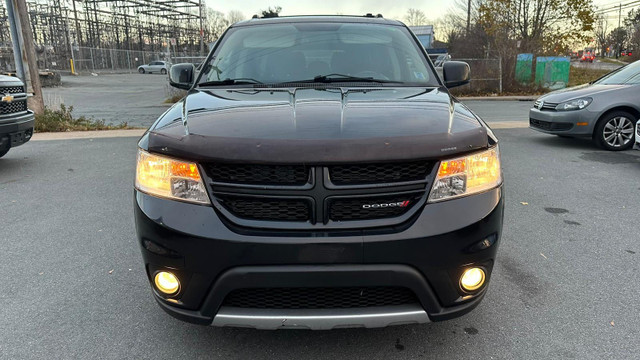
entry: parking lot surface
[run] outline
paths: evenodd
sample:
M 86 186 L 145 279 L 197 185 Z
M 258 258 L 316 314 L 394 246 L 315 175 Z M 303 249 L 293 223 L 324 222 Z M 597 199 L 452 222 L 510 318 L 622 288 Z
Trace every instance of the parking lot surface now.
M 104 120 L 108 123 L 115 124 L 127 122 L 130 126 L 148 128 L 170 105 L 163 102 L 169 97 L 169 89 L 166 75 L 155 74 L 134 74 L 106 74 L 98 76 L 64 76 L 60 87 L 43 89 L 46 102 L 50 105 L 55 106 L 61 103 L 67 105 L 74 106 L 74 115 L 91 117 Z M 533 101 L 482 101 L 474 100 L 465 103 L 488 122 L 521 121 L 528 121 L 528 110 L 533 106 Z
M 490 288 L 482 304 L 470 314 L 447 322 L 373 329 L 351 329 L 319 332 L 303 331 L 266 331 L 204 327 L 180 322 L 165 314 L 154 302 L 143 269 L 133 224 L 133 181 L 137 138 L 120 138 L 36 141 L 10 151 L 0 162 L 0 236 L 4 291 L 0 292 L 0 359 L 77 358 L 119 359 L 126 358 L 316 359 L 337 358 L 362 359 L 416 358 L 453 359 L 518 359 L 527 358 L 627 359 L 636 357 L 640 349 L 640 321 L 637 274 L 640 269 L 640 221 L 640 151 L 616 153 L 600 151 L 587 140 L 564 139 L 524 129 L 495 130 L 500 139 L 505 178 L 506 202 L 504 232 Z

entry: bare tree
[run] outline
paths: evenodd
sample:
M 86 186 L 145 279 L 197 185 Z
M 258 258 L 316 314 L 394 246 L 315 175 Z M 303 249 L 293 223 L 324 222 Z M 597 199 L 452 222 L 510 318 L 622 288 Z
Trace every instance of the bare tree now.
M 232 10 L 228 12 L 227 17 L 229 24 L 233 24 L 237 22 L 245 20 L 246 18 L 242 12 L 238 10 Z
M 217 40 L 227 28 L 230 25 L 229 22 L 223 13 L 207 8 L 207 13 L 205 26 L 204 26 L 209 36 L 210 40 Z
M 426 25 L 428 21 L 423 11 L 418 9 L 410 8 L 409 8 L 405 17 L 406 22 L 408 26 L 413 26 Z

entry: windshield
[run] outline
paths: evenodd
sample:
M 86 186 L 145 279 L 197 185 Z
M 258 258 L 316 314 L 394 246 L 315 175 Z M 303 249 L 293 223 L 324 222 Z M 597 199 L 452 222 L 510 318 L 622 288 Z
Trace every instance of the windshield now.
M 426 86 L 437 86 L 438 84 L 418 46 L 404 27 L 374 24 L 336 23 L 300 23 L 296 24 L 275 24 L 232 28 L 221 41 L 221 44 L 207 66 L 203 69 L 200 84 L 228 81 L 224 84 L 237 83 L 271 84 L 319 80 L 336 82 L 345 81 L 370 81 L 374 83 L 390 82 Z
M 620 69 L 610 73 L 599 79 L 594 84 L 609 85 L 632 84 L 640 84 L 640 61 L 637 61 Z

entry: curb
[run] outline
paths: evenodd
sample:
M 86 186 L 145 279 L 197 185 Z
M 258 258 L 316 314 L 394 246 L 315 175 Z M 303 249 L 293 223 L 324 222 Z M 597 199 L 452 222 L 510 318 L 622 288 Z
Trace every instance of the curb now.
M 146 129 L 129 129 L 127 130 L 112 130 L 90 131 L 65 132 L 51 133 L 37 133 L 32 136 L 31 141 L 45 141 L 64 140 L 83 139 L 106 138 L 114 138 L 131 137 L 140 138 L 146 131 Z M 529 124 L 528 121 L 498 121 L 494 122 L 487 122 L 487 123 L 491 129 L 507 129 L 528 128 Z
M 535 101 L 538 97 L 543 95 L 534 95 L 530 96 L 496 96 L 474 97 L 458 97 L 459 100 L 464 102 L 465 101 Z
M 52 133 L 35 133 L 31 140 L 34 141 L 67 140 L 76 139 L 110 138 L 131 137 L 140 137 L 145 133 L 146 129 L 128 129 L 126 130 L 111 130 L 89 131 L 64 132 Z

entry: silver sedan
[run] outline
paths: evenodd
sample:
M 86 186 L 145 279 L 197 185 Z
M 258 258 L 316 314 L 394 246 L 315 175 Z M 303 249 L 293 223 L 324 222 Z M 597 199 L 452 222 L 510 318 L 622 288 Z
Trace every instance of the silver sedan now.
M 169 67 L 170 67 L 168 63 L 164 61 L 153 61 L 148 64 L 142 65 L 138 67 L 138 72 L 142 74 L 149 73 L 157 73 L 166 74 L 168 71 Z
M 640 118 L 640 60 L 614 71 L 591 83 L 546 94 L 538 99 L 529 113 L 530 123 L 530 128 L 541 132 L 570 137 L 590 137 L 600 146 L 605 149 L 615 151 L 627 150 L 633 147 L 635 142 L 636 123 Z

